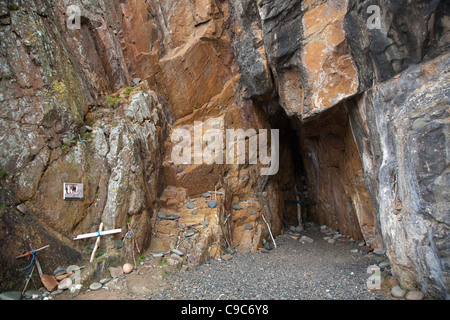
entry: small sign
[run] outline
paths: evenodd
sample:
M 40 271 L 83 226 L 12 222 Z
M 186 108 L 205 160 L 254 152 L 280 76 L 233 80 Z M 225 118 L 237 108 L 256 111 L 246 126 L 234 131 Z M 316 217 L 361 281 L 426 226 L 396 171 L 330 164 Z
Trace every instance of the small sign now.
M 75 183 L 64 183 L 64 188 L 63 199 L 82 199 L 83 197 L 83 184 Z

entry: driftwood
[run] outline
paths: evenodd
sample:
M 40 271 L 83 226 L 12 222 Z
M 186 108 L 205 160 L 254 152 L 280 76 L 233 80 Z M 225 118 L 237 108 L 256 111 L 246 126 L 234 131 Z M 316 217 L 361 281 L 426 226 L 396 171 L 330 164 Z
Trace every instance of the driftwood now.
M 275 249 L 277 248 L 276 242 L 272 234 L 271 229 L 269 224 L 265 218 L 263 213 L 261 213 L 261 215 L 268 228 L 269 232 L 273 242 Z

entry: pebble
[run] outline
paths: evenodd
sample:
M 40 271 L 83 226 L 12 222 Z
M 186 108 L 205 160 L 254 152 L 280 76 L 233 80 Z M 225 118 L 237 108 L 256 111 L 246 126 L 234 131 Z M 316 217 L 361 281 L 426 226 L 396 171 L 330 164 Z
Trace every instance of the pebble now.
M 185 237 L 190 237 L 194 235 L 196 233 L 192 230 L 189 230 L 185 232 Z
M 98 282 L 95 282 L 91 284 L 89 288 L 94 291 L 97 290 L 99 290 L 102 286 L 102 284 Z
M 177 249 L 172 249 L 172 253 L 174 253 L 180 256 L 182 256 L 185 254 L 183 252 Z
M 379 255 L 384 255 L 386 253 L 384 249 L 380 249 L 378 248 L 374 250 L 373 249 L 373 253 Z
M 250 224 L 246 224 L 244 227 L 245 230 L 252 230 L 253 228 L 254 227 Z
M 299 240 L 300 242 L 304 242 L 313 243 L 314 241 L 313 239 L 307 236 L 302 236 Z
M 22 295 L 20 291 L 8 291 L 0 294 L 0 300 L 20 300 L 22 299 Z
M 59 289 L 57 290 L 56 290 L 51 293 L 53 296 L 58 295 L 64 292 L 64 291 Z M 39 298 L 40 296 L 40 294 L 34 294 L 33 296 L 32 294 L 32 299 L 35 300 Z
M 418 291 L 409 291 L 406 295 L 406 300 L 423 300 L 424 296 L 424 294 L 422 292 Z
M 80 290 L 81 290 L 82 286 L 81 284 L 75 284 L 73 285 L 69 288 L 69 289 L 71 293 L 74 293 Z
M 351 251 L 349 252 L 356 253 L 360 250 L 356 249 L 352 249 L 353 250 L 349 250 Z
M 201 196 L 207 198 L 208 198 L 212 195 L 208 192 L 203 193 Z
M 58 286 L 58 290 L 65 290 L 69 288 L 72 284 L 72 280 L 70 278 L 67 278 L 63 279 L 63 280 L 59 282 Z
M 226 254 L 222 256 L 222 259 L 226 261 L 228 261 L 232 259 L 232 255 L 230 254 Z
M 378 266 L 381 268 L 386 268 L 390 266 L 390 265 L 389 261 L 384 261 L 380 262 Z
M 164 256 L 164 252 L 163 251 L 159 251 L 157 252 L 151 252 L 151 255 L 156 258 L 157 257 L 162 257 Z
M 121 266 L 117 266 L 119 267 L 111 267 L 109 268 L 110 274 L 112 278 L 116 278 L 123 274 L 123 270 Z
M 28 290 L 24 292 L 23 298 L 26 298 L 34 300 L 39 299 L 41 295 L 41 292 L 33 290 Z M 51 293 L 54 295 L 57 294 L 58 291 L 63 292 L 59 290 L 57 290 Z
M 329 239 L 327 242 L 331 244 L 337 243 L 336 242 L 336 240 L 334 239 Z
M 208 206 L 209 208 L 213 208 L 217 207 L 217 201 L 212 200 L 208 202 Z
M 180 218 L 180 216 L 179 215 L 175 215 L 167 214 L 163 212 L 158 212 L 157 216 L 159 216 L 157 217 L 163 220 L 175 220 Z
M 109 282 L 111 279 L 112 278 L 109 277 L 105 278 L 100 279 L 100 281 L 99 282 L 103 285 Z
M 182 169 L 181 167 L 177 169 L 178 174 L 179 173 L 182 173 L 183 171 L 183 167 Z
M 238 210 L 242 210 L 243 208 L 243 206 L 239 204 L 233 204 L 233 209 Z
M 401 298 L 404 297 L 405 293 L 405 291 L 399 286 L 397 285 L 393 285 L 391 289 L 391 293 L 393 297 Z
M 163 212 L 158 212 L 157 217 L 162 219 L 166 218 L 167 214 Z
M 67 273 L 67 268 L 66 268 L 62 266 L 58 266 L 53 272 L 53 273 L 55 277 L 63 274 Z
M 131 273 L 133 271 L 134 267 L 132 264 L 128 263 L 127 263 L 123 265 L 123 272 L 127 274 Z
M 194 215 L 198 214 L 197 213 L 197 210 L 193 210 L 191 214 Z
M 22 203 L 15 208 L 20 212 L 24 214 L 26 214 L 28 210 L 27 206 L 23 203 Z
M 194 202 L 190 202 L 187 206 L 188 209 L 193 209 L 194 207 Z
M 118 239 L 114 241 L 114 245 L 115 249 L 119 249 L 123 248 L 124 243 L 123 240 L 119 239 Z

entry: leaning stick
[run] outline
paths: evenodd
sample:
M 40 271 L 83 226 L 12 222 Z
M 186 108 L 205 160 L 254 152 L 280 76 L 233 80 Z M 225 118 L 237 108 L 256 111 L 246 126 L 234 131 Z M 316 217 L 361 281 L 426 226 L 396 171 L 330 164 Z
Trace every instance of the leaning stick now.
M 32 269 L 28 277 L 27 276 L 27 280 L 24 288 L 22 291 L 22 295 L 23 295 L 28 285 L 33 273 L 35 266 L 33 265 Z
M 95 245 L 90 258 L 90 263 L 92 263 L 96 252 L 100 242 L 101 237 L 99 235 L 96 240 Z M 102 233 L 101 232 L 103 229 L 103 222 L 101 222 L 99 226 L 99 230 L 98 233 Z
M 263 213 L 261 213 L 261 215 L 268 228 L 269 232 L 273 242 L 275 248 L 276 250 L 277 246 L 274 238 L 272 234 L 271 229 L 269 224 L 266 220 Z

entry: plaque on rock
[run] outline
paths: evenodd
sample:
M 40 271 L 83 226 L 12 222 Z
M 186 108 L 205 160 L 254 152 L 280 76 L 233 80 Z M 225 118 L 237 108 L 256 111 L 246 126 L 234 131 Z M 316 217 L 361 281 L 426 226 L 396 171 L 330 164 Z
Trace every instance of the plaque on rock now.
M 75 183 L 64 183 L 63 199 L 82 199 L 83 197 L 83 184 Z

